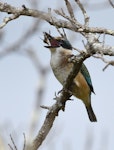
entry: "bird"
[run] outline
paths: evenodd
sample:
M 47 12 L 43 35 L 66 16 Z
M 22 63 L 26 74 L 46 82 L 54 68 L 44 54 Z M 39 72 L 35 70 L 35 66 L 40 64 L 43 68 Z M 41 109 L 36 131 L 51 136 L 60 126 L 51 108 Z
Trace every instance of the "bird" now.
M 68 77 L 68 76 L 72 70 L 74 64 L 71 62 L 69 62 L 69 57 L 70 59 L 73 54 L 72 53 L 72 49 L 73 49 L 71 44 L 67 38 L 60 36 L 62 37 L 53 37 L 50 33 L 44 32 L 44 43 L 48 44 L 45 47 L 49 49 L 50 49 L 51 55 L 51 57 L 50 64 L 53 72 L 58 81 L 63 85 Z M 87 111 L 88 116 L 91 122 L 97 122 L 97 119 L 92 107 L 91 100 L 91 93 L 93 93 L 95 94 L 92 83 L 90 75 L 88 70 L 84 63 L 82 63 L 82 65 L 78 73 L 73 80 L 70 91 L 71 91 L 72 95 L 76 97 L 81 100 L 84 104 Z

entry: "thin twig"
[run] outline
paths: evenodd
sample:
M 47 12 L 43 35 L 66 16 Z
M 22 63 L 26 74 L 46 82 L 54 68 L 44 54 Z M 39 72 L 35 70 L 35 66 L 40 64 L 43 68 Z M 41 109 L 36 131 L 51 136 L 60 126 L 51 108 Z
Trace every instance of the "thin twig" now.
M 89 18 L 85 9 L 80 1 L 81 0 L 75 0 L 76 4 L 77 3 L 81 10 L 84 16 L 85 26 L 88 27 L 89 25 Z
M 15 19 L 16 19 L 21 15 L 17 14 L 13 14 L 13 15 L 9 17 L 5 17 L 3 20 L 2 24 L 0 25 L 0 29 L 1 29 L 5 26 L 7 25 L 5 24 L 9 24 L 7 23 Z
M 73 10 L 73 9 L 69 1 L 67 0 L 65 0 L 65 1 L 67 8 L 67 9 L 69 13 L 71 18 L 75 20 L 75 16 Z
M 55 10 L 55 13 L 61 16 L 66 19 L 72 24 L 73 28 L 78 29 L 79 28 L 80 30 L 81 25 L 75 18 L 75 20 L 68 16 L 64 13 L 62 12 L 64 11 Z M 64 26 L 63 28 L 65 28 Z
M 84 52 L 83 50 L 80 50 L 74 47 L 72 47 L 73 49 L 80 53 L 80 54 Z
M 24 139 L 23 150 L 27 149 L 26 148 L 26 138 L 25 133 L 23 133 Z
M 103 70 L 104 72 L 109 65 L 110 65 L 114 66 L 114 61 L 109 61 L 105 67 L 104 66 Z
M 114 3 L 110 0 L 109 1 L 110 5 L 114 8 Z
M 105 71 L 108 67 L 110 64 L 109 63 L 101 70 Z
M 50 110 L 50 107 L 48 106 L 41 105 L 40 107 L 44 109 Z
M 14 150 L 18 150 L 13 138 L 11 134 L 10 133 L 10 138 L 14 147 Z
M 61 32 L 57 26 L 56 28 L 61 37 L 65 37 L 64 36 Z
M 66 36 L 65 30 L 66 29 L 62 28 L 64 35 L 64 36 L 67 40 L 67 34 Z
M 12 146 L 9 144 L 7 145 L 9 146 L 11 150 L 14 150 Z
M 110 65 L 114 66 L 114 61 L 113 60 L 109 61 L 104 58 L 102 54 L 101 55 L 97 56 L 99 55 L 95 56 L 95 55 L 92 57 L 100 59 L 105 63 L 106 63 L 106 66 L 101 70 L 105 71 L 108 67 Z

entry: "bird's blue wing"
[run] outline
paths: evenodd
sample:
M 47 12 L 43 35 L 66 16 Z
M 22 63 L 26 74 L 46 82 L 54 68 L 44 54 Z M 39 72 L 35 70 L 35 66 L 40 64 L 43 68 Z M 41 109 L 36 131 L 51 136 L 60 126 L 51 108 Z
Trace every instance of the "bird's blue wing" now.
M 83 63 L 81 68 L 80 71 L 83 75 L 90 88 L 90 90 L 94 93 L 95 93 L 93 87 L 90 75 L 88 70 L 84 63 Z

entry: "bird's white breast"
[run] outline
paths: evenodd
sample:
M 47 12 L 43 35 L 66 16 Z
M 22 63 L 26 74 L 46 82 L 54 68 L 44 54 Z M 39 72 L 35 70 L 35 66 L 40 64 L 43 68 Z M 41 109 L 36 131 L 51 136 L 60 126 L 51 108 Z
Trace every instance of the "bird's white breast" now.
M 68 61 L 67 63 L 67 58 L 70 54 L 71 56 L 71 52 L 67 50 L 68 51 L 66 54 L 66 50 L 64 53 L 64 49 L 59 48 L 58 47 L 56 51 L 51 53 L 51 59 L 50 63 L 53 71 L 54 73 L 54 74 L 61 84 L 65 84 L 64 83 L 66 80 L 68 76 L 71 71 L 72 67 L 71 69 L 71 65 Z

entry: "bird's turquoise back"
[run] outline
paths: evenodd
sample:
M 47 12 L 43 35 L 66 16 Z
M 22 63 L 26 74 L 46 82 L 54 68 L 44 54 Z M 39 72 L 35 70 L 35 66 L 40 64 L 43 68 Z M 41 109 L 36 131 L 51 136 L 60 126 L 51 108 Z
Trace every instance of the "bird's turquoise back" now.
M 90 88 L 91 92 L 95 93 L 93 87 L 90 75 L 88 70 L 84 63 L 83 63 L 81 68 L 80 71 L 83 75 L 86 81 Z

